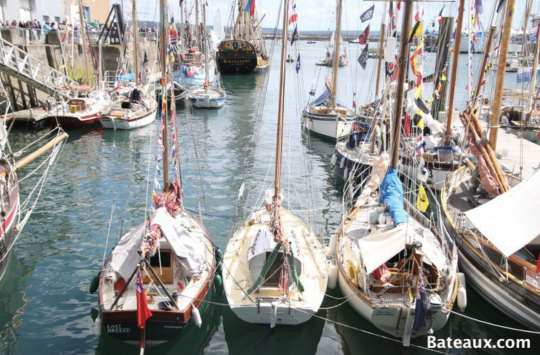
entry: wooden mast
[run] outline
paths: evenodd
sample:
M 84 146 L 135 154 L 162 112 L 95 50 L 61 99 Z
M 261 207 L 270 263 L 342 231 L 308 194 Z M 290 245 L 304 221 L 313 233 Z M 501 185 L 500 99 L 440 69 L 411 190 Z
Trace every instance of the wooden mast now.
M 538 64 L 540 46 L 537 39 L 535 47 L 535 51 L 533 61 L 532 76 L 530 84 L 530 89 L 529 108 L 529 115 L 531 114 L 534 108 L 534 105 L 533 98 L 536 87 Z M 540 24 L 537 30 L 538 31 L 540 31 Z
M 330 108 L 335 110 L 336 106 L 337 86 L 338 76 L 339 60 L 340 40 L 341 34 L 340 30 L 341 22 L 342 0 L 338 0 L 338 2 L 336 32 L 334 47 L 333 73 L 332 91 L 330 95 Z M 336 118 L 336 120 L 339 120 L 339 114 Z M 337 132 L 336 135 L 337 138 Z
M 196 33 L 197 38 L 200 33 L 199 28 L 199 10 L 198 5 L 199 7 L 198 0 L 195 0 L 195 15 Z
M 134 41 L 133 48 L 134 54 L 133 52 L 134 62 L 135 82 L 135 86 L 138 87 L 140 83 L 139 82 L 139 77 L 138 54 L 138 28 L 137 21 L 136 4 L 136 0 L 132 0 L 133 22 L 133 37 Z
M 83 11 L 82 0 L 79 0 L 79 15 L 81 27 L 81 34 L 83 42 L 83 49 L 85 65 L 86 83 L 86 84 L 90 86 L 90 80 L 88 64 L 88 53 L 86 33 L 86 24 L 84 20 L 84 15 Z
M 407 71 L 407 65 L 408 61 L 403 59 L 408 57 L 409 44 L 407 43 L 410 29 L 411 16 L 412 10 L 412 0 L 405 0 L 405 9 L 400 40 L 401 40 L 400 49 L 398 71 L 398 82 L 396 94 L 396 103 L 392 128 L 391 138 L 392 140 L 392 148 L 390 165 L 393 169 L 397 169 L 401 124 L 401 120 L 403 108 L 404 94 L 404 87 Z
M 497 70 L 496 83 L 491 120 L 491 126 L 489 136 L 489 143 L 494 152 L 496 150 L 498 129 L 499 125 L 503 90 L 505 78 L 505 70 L 508 51 L 508 47 L 511 33 L 511 28 L 513 16 L 515 0 L 508 0 L 506 6 L 506 12 L 502 35 L 502 39 Z
M 482 85 L 483 80 L 488 59 L 489 59 L 489 54 L 491 47 L 492 42 L 496 29 L 493 25 L 490 29 L 485 49 L 484 54 L 484 56 L 482 64 L 481 69 L 474 94 L 473 105 L 472 104 L 473 109 L 476 105 L 476 102 L 479 95 L 480 89 Z
M 385 22 L 381 23 L 380 37 L 379 50 L 379 56 L 377 68 L 377 76 L 376 85 L 375 100 L 379 94 L 380 80 L 381 67 L 383 55 L 384 48 L 383 48 L 385 36 L 386 26 Z
M 184 1 L 182 0 L 180 0 L 180 7 L 181 25 L 181 32 L 180 37 L 181 35 L 180 42 L 181 49 L 180 53 L 183 55 L 185 53 L 184 46 L 185 35 L 184 34 L 184 12 L 183 14 Z
M 450 143 L 451 132 L 452 118 L 453 109 L 456 83 L 460 50 L 461 36 L 465 0 L 460 0 L 459 10 L 458 14 L 456 31 L 454 47 L 454 52 L 452 70 L 452 74 L 450 83 L 449 104 L 447 110 L 447 122 L 446 127 L 445 140 L 446 144 Z
M 282 35 L 283 44 L 281 50 L 280 73 L 279 99 L 278 106 L 278 116 L 276 142 L 275 176 L 274 181 L 274 192 L 272 208 L 273 208 L 272 219 L 272 224 L 274 227 L 274 240 L 282 238 L 282 228 L 279 216 L 280 201 L 281 179 L 282 163 L 283 141 L 284 113 L 285 87 L 286 69 L 285 65 L 286 61 L 288 26 L 288 16 L 289 0 L 284 0 L 284 9 Z
M 160 13 L 160 47 L 162 64 L 162 99 L 166 101 L 167 89 L 166 91 L 167 57 L 166 49 L 167 45 L 167 38 L 168 34 L 167 27 L 168 18 L 167 11 L 167 0 L 161 0 Z M 168 171 L 168 132 L 167 111 L 163 112 L 163 122 L 164 126 L 163 135 L 163 145 L 164 149 L 163 158 L 163 179 L 164 183 L 163 190 L 168 191 L 169 180 Z M 173 96 L 170 100 L 174 100 Z
M 202 47 L 205 59 L 204 64 L 205 62 L 205 79 L 204 83 L 205 93 L 208 93 L 209 81 L 209 66 L 208 64 L 209 52 L 207 44 L 208 43 L 206 27 L 206 10 L 205 8 L 206 6 L 203 2 L 202 6 L 203 26 L 203 40 Z

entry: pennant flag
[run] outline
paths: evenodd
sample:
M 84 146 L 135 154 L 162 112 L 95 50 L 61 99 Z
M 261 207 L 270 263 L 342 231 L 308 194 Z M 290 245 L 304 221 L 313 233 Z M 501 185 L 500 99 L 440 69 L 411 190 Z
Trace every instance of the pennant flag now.
M 289 19 L 288 24 L 291 25 L 292 23 L 297 21 L 296 3 L 296 1 L 293 5 L 292 10 L 292 14 Z
M 414 94 L 414 101 L 419 110 L 418 114 L 422 116 L 423 116 L 423 114 L 419 112 L 421 111 L 425 114 L 429 113 L 429 111 L 423 102 L 421 94 L 422 94 L 422 85 L 420 85 L 416 90 Z
M 148 309 L 146 297 L 146 293 L 144 291 L 144 285 L 143 285 L 141 273 L 139 271 L 137 282 L 135 288 L 136 292 L 137 304 L 137 323 L 139 328 L 144 329 L 147 319 L 152 316 L 152 312 Z
M 421 72 L 422 64 L 419 59 L 420 59 L 423 52 L 423 39 L 420 44 L 416 50 L 413 53 L 410 59 L 411 68 L 414 75 L 417 76 L 417 82 L 416 86 L 418 87 L 421 85 L 422 81 L 422 74 Z
M 300 53 L 299 53 L 297 58 L 296 65 L 296 70 L 297 74 L 298 74 L 301 67 L 300 60 Z
M 413 39 L 414 37 L 421 36 L 423 33 L 423 21 L 417 21 L 414 26 L 410 33 L 407 41 L 405 44 L 406 44 L 410 43 Z
M 299 39 L 299 35 L 298 33 L 297 26 L 295 26 L 295 28 L 291 38 L 291 47 L 295 41 Z
M 255 0 L 248 0 L 248 1 L 244 10 L 247 12 L 249 12 L 251 17 L 255 17 Z
M 374 11 L 374 5 L 368 9 L 362 14 L 361 13 L 360 18 L 363 24 L 363 22 L 364 22 L 372 19 Z
M 364 49 L 358 59 L 358 63 L 361 65 L 364 70 L 366 69 L 366 65 L 368 57 L 368 44 L 365 45 Z
M 440 94 L 442 90 L 442 84 L 440 81 L 436 89 L 435 94 L 438 100 L 440 98 Z
M 408 114 L 408 113 L 405 112 L 404 119 L 404 126 L 405 136 L 408 137 L 409 137 L 410 133 L 410 118 Z
M 444 4 L 439 13 L 438 18 L 438 23 L 441 24 L 443 20 L 443 18 L 442 14 L 446 4 Z
M 417 142 L 416 151 L 418 155 L 423 155 L 421 154 L 425 153 L 425 144 L 423 135 L 421 135 L 417 138 Z
M 421 182 L 419 186 L 419 191 L 417 199 L 417 208 L 422 212 L 426 212 L 427 209 L 429 205 L 429 200 L 426 192 Z
M 421 275 L 417 284 L 416 300 L 415 311 L 415 315 L 413 325 L 413 329 L 416 330 L 426 326 L 425 316 L 429 308 L 429 301 L 423 281 L 423 277 Z
M 359 44 L 361 45 L 365 45 L 367 44 L 370 30 L 370 26 L 369 24 L 361 35 L 360 33 L 359 40 Z
M 421 21 L 419 20 L 423 17 L 424 13 L 424 10 L 423 5 L 421 5 L 419 10 L 415 15 L 414 19 L 416 20 L 414 21 Z

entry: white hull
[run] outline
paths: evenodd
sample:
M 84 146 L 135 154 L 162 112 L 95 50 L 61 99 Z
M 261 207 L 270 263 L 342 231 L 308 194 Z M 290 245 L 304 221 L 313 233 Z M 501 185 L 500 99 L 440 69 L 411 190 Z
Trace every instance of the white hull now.
M 210 88 L 206 93 L 204 88 L 197 88 L 192 90 L 188 94 L 188 98 L 191 103 L 194 107 L 201 108 L 218 108 L 223 106 L 225 102 L 226 97 L 226 93 L 222 89 L 216 88 Z
M 311 132 L 328 138 L 337 139 L 350 135 L 352 131 L 352 126 L 356 118 L 356 117 L 352 111 L 348 110 L 348 113 L 343 115 L 338 119 L 337 114 L 318 114 L 310 112 L 313 107 L 309 107 L 303 114 L 303 123 L 306 129 Z
M 141 127 L 146 126 L 154 122 L 157 114 L 156 109 L 154 109 L 147 114 L 138 119 L 128 120 L 121 118 L 116 118 L 112 116 L 103 116 L 100 121 L 103 127 L 108 129 L 121 130 L 128 130 L 135 129 Z

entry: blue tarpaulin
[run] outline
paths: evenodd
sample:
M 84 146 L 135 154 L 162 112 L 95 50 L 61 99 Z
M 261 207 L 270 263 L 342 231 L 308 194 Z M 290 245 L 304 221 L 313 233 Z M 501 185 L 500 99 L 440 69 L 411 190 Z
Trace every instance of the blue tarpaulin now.
M 317 98 L 314 102 L 314 106 L 318 106 L 324 104 L 329 98 L 329 93 L 326 89 L 322 95 Z M 337 99 L 336 97 L 336 103 L 340 106 L 342 106 L 342 104 L 338 97 Z
M 135 74 L 133 73 L 126 73 L 128 74 L 121 75 L 117 77 L 117 80 L 120 81 L 134 80 L 135 78 Z
M 458 153 L 458 150 L 453 146 L 437 146 L 433 149 L 437 151 L 440 150 L 450 150 L 454 153 Z
M 380 198 L 379 202 L 385 205 L 388 209 L 394 221 L 394 227 L 401 223 L 405 223 L 409 220 L 404 210 L 403 191 L 402 183 L 397 175 L 398 169 L 394 169 L 389 167 L 387 172 L 380 187 Z
M 517 74 L 517 83 L 528 82 L 530 82 L 532 77 L 532 67 L 528 68 L 525 68 L 522 72 Z M 540 76 L 540 69 L 538 69 L 537 72 L 537 77 Z

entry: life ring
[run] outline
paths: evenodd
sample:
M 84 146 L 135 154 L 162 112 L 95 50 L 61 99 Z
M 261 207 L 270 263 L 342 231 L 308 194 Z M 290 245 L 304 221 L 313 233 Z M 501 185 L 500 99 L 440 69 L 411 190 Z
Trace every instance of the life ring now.
M 358 271 L 357 273 L 358 267 L 358 262 L 355 260 L 348 260 L 347 263 L 347 273 L 351 282 L 357 287 L 358 287 Z

